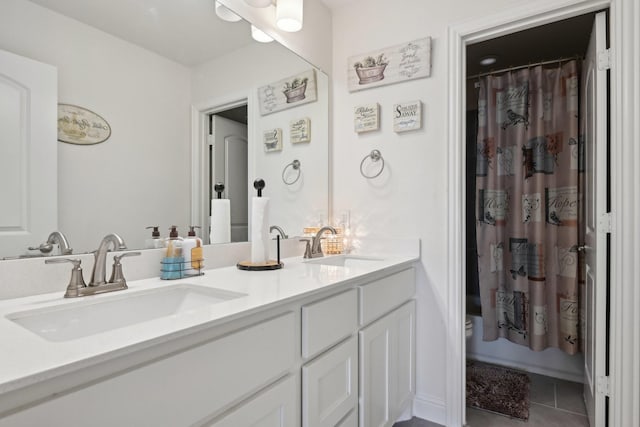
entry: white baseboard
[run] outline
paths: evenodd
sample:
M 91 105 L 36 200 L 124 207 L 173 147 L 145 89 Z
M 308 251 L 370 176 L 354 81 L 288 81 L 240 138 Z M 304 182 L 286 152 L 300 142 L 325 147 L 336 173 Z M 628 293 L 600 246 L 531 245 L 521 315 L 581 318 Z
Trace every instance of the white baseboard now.
M 413 413 L 415 417 L 430 421 L 444 426 L 446 422 L 446 403 L 442 399 L 430 396 L 420 396 L 416 395 L 414 399 L 413 408 Z

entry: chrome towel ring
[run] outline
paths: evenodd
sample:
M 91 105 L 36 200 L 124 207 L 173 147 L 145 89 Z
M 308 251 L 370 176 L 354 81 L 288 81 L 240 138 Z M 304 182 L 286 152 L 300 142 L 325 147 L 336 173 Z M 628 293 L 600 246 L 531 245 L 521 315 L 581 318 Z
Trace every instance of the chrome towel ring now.
M 292 185 L 296 183 L 299 179 L 301 174 L 301 164 L 299 160 L 295 159 L 290 163 L 285 166 L 282 173 L 282 178 L 283 182 L 287 185 Z M 287 180 L 286 175 L 287 171 L 290 167 L 294 170 L 292 171 L 297 171 L 295 178 L 291 180 Z
M 364 157 L 361 162 L 360 167 L 360 171 L 363 177 L 367 179 L 372 179 L 377 177 L 383 172 L 385 164 L 384 158 L 382 156 L 380 151 L 374 148 L 371 153 Z M 364 166 L 367 159 L 370 159 L 374 163 L 381 161 L 381 165 L 379 171 L 372 175 L 367 175 L 364 171 Z

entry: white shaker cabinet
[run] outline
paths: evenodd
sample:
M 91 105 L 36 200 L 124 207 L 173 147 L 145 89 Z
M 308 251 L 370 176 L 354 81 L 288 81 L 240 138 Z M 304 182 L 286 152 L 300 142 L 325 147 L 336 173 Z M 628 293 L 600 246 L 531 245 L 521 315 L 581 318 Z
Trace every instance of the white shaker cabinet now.
M 415 385 L 414 376 L 415 330 L 415 301 L 411 301 L 405 304 L 360 331 L 359 335 L 360 343 L 360 427 L 384 427 L 391 426 L 411 401 L 413 397 Z

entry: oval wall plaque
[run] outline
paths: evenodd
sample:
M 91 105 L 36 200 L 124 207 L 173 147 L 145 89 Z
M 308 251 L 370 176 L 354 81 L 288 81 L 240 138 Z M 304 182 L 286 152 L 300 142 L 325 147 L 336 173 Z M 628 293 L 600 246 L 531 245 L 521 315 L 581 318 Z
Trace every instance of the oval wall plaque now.
M 85 145 L 97 144 L 105 141 L 111 136 L 111 129 L 106 120 L 99 115 L 85 108 L 69 104 L 58 104 L 58 141 L 74 144 Z

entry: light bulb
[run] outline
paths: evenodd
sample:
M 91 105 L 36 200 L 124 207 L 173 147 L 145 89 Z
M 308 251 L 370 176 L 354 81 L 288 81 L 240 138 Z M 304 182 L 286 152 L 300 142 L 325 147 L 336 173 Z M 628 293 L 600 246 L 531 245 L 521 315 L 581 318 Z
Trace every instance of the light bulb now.
M 217 16 L 221 19 L 228 22 L 237 22 L 243 19 L 225 6 L 220 3 L 221 2 L 215 1 L 215 11 Z
M 253 7 L 262 8 L 270 6 L 272 2 L 271 0 L 244 0 L 246 1 L 244 2 Z
M 284 31 L 291 32 L 295 32 L 301 30 L 303 23 L 303 0 L 278 0 L 276 10 L 276 21 L 278 28 Z
M 259 42 L 264 43 L 272 42 L 273 40 L 274 39 L 253 25 L 251 25 L 251 34 L 253 39 Z

